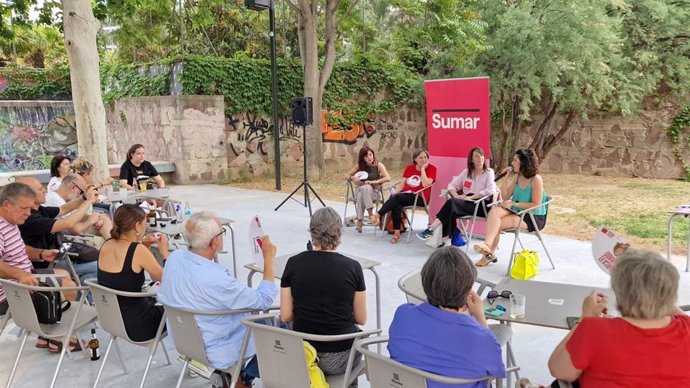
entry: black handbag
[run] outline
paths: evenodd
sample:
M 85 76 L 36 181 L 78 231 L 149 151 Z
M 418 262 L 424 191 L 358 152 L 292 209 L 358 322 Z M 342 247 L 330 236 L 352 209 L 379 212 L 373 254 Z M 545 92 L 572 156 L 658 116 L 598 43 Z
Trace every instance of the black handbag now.
M 62 301 L 60 291 L 40 291 L 36 290 L 31 294 L 32 300 L 37 316 L 39 323 L 46 324 L 55 324 L 60 323 L 62 313 L 68 310 L 71 306 L 71 301 Z M 45 283 L 39 283 L 40 286 L 50 287 Z

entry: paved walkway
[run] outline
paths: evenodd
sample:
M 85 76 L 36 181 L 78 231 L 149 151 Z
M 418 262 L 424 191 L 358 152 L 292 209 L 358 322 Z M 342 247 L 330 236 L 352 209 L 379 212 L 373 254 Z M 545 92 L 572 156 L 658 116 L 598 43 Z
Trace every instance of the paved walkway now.
M 242 266 L 250 262 L 248 232 L 249 220 L 258 213 L 262 218 L 265 230 L 277 245 L 279 255 L 303 251 L 309 236 L 307 231 L 309 219 L 308 209 L 290 200 L 277 212 L 272 210 L 285 198 L 285 194 L 242 189 L 215 185 L 201 186 L 172 186 L 171 191 L 173 198 L 189 201 L 193 211 L 214 210 L 221 216 L 236 220 L 235 228 L 238 259 L 239 279 L 244 282 L 248 271 Z M 374 235 L 373 227 L 367 227 L 361 235 L 352 228 L 346 228 L 339 251 L 364 257 L 381 262 L 377 270 L 381 278 L 383 328 L 386 333 L 397 306 L 405 302 L 405 297 L 397 286 L 398 279 L 405 274 L 422 266 L 432 249 L 413 236 L 410 243 L 389 244 L 387 236 Z M 591 244 L 585 242 L 549 236 L 547 242 L 557 269 L 550 269 L 537 239 L 528 237 L 524 240 L 529 248 L 537 249 L 543 258 L 538 280 L 607 287 L 610 279 L 596 267 L 591 255 Z M 522 367 L 521 375 L 543 384 L 551 380 L 546 365 L 550 353 L 565 335 L 566 331 L 515 324 L 513 342 L 518 364 Z M 58 357 L 33 347 L 34 340 L 29 339 L 13 386 L 30 388 L 48 386 Z M 122 343 L 121 347 L 128 366 L 128 374 L 123 374 L 116 361 L 112 359 L 106 369 L 102 387 L 136 386 L 140 380 L 147 354 L 146 349 Z M 77 353 L 74 360 L 65 360 L 58 381 L 58 387 L 87 387 L 92 385 L 101 363 L 84 359 Z M 11 323 L 0 337 L 0 385 L 4 386 L 20 343 Z M 164 356 L 160 354 L 155 357 L 147 382 L 149 387 L 174 386 L 181 364 L 175 359 L 172 366 L 165 366 Z M 498 253 L 499 262 L 478 270 L 480 277 L 497 282 L 504 276 L 512 238 L 508 236 L 500 245 Z M 369 322 L 367 328 L 375 328 L 374 279 L 372 274 L 366 271 Z M 681 304 L 690 304 L 689 273 L 681 272 Z M 186 378 L 183 387 L 209 387 L 207 380 Z M 426 224 L 426 217 L 420 216 L 415 220 L 417 231 Z M 684 257 L 674 258 L 674 263 L 682 272 L 685 265 Z M 104 346 L 110 338 L 105 332 L 98 332 L 101 342 Z M 326 202 L 342 214 L 343 203 Z M 228 254 L 220 259 L 230 268 L 231 262 Z M 165 341 L 172 356 L 175 352 L 171 341 Z M 369 386 L 364 378 L 360 378 L 360 388 Z M 473 260 L 479 255 L 471 253 Z M 315 203 L 314 210 L 321 206 Z

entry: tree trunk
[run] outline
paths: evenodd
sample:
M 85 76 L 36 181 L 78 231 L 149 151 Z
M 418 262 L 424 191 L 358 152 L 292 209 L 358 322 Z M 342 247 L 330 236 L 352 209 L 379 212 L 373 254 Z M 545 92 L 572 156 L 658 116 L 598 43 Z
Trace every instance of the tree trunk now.
M 69 62 L 73 103 L 75 111 L 79 153 L 94 165 L 94 181 L 100 181 L 104 179 L 108 171 L 108 166 L 106 144 L 106 116 L 101 93 L 99 67 L 99 59 L 96 41 L 97 32 L 100 28 L 100 24 L 93 14 L 91 0 L 62 0 L 65 44 Z
M 568 133 L 571 126 L 572 122 L 575 118 L 577 116 L 577 112 L 569 112 L 563 124 L 556 134 L 547 136 L 541 148 L 537 154 L 542 161 L 548 154 L 564 137 Z

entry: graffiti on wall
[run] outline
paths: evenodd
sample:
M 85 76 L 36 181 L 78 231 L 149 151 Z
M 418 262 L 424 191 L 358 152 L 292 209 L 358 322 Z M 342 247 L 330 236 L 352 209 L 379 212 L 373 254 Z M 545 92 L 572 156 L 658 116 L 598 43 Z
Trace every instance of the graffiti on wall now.
M 57 155 L 65 155 L 73 158 L 77 156 L 77 135 L 74 115 L 71 109 L 54 109 L 49 107 L 33 106 L 1 106 L 0 111 L 0 172 L 45 169 L 49 168 L 50 160 Z
M 270 147 L 272 147 L 273 126 L 269 119 L 255 114 L 247 113 L 237 117 L 226 117 L 226 137 L 229 163 L 241 156 L 248 158 L 256 156 L 266 161 L 268 160 Z M 279 138 L 281 142 L 281 151 L 282 155 L 291 155 L 295 154 L 293 149 L 296 144 L 301 144 L 301 132 L 286 116 L 279 119 Z
M 365 136 L 369 138 L 376 133 L 376 128 L 374 124 L 374 119 L 373 114 L 369 116 L 367 121 L 362 123 L 354 123 L 348 127 L 344 127 L 337 123 L 328 123 L 328 112 L 322 109 L 321 114 L 321 131 L 324 144 L 325 143 L 333 143 L 354 144 L 361 138 Z M 337 111 L 329 114 L 333 117 L 341 117 L 343 112 Z

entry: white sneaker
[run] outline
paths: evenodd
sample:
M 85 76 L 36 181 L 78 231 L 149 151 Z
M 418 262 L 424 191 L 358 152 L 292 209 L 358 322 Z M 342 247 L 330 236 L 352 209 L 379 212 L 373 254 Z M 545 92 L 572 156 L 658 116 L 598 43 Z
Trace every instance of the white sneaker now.
M 264 386 L 259 377 L 256 377 L 252 382 L 252 388 L 264 388 Z

